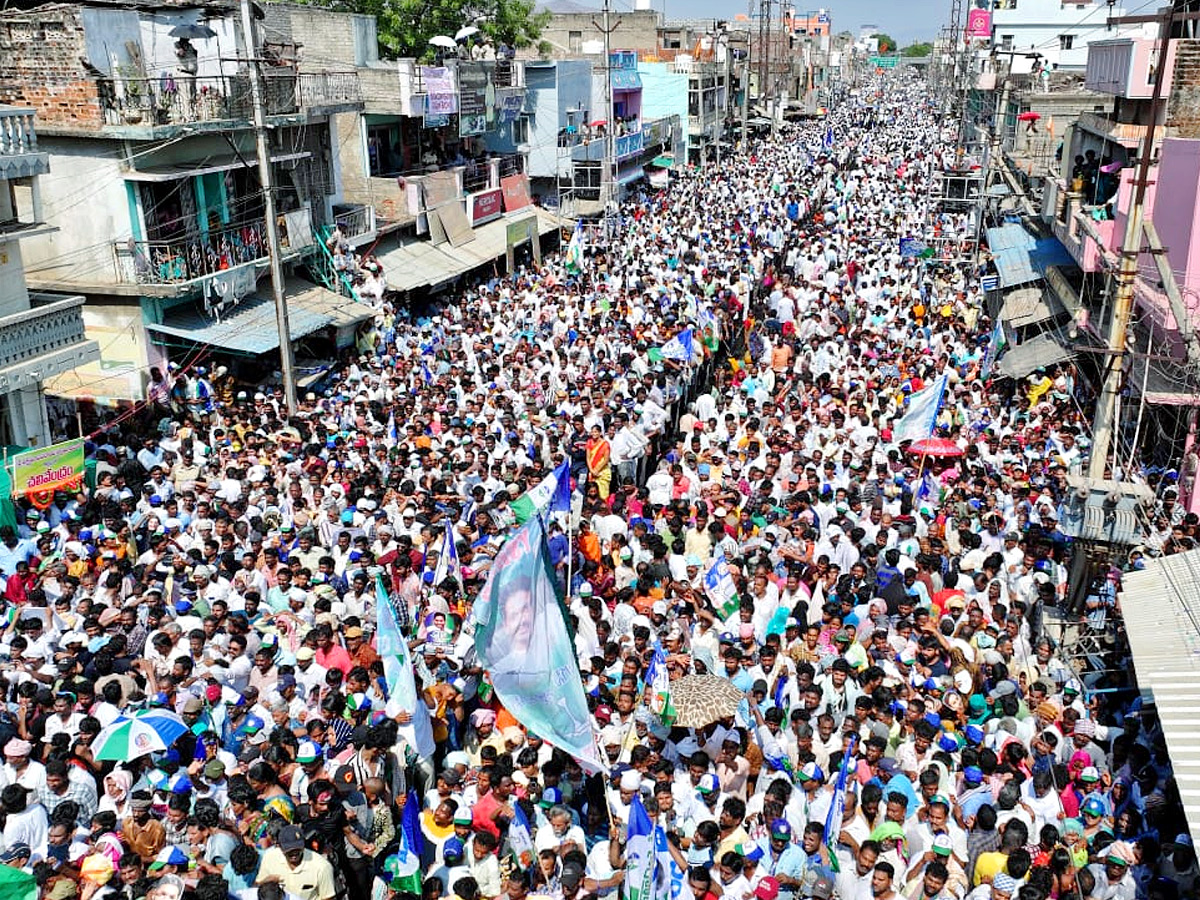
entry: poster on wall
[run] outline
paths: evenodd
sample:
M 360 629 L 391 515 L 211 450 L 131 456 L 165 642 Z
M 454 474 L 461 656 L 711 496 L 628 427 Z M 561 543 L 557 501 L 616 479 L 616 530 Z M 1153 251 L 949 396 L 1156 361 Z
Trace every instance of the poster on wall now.
M 84 470 L 84 440 L 80 438 L 20 453 L 13 457 L 12 486 L 13 496 L 24 496 L 40 508 L 48 508 L 56 490 L 78 489 L 83 484 Z
M 489 119 L 494 118 L 494 108 L 489 106 L 489 94 L 494 105 L 494 87 L 491 82 L 487 67 L 481 62 L 470 62 L 462 61 L 459 67 L 460 100 L 459 105 L 459 135 L 463 136 L 483 134 L 488 129 Z
M 522 173 L 518 173 L 501 178 L 501 190 L 503 194 L 504 206 L 505 211 L 510 213 L 527 207 L 531 205 L 531 201 L 528 176 Z

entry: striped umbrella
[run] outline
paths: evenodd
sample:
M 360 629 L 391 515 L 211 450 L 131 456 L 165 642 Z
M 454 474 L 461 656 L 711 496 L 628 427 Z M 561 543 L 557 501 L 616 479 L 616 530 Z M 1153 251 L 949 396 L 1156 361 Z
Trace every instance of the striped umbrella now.
M 182 735 L 188 731 L 188 727 L 178 715 L 167 710 L 155 709 L 133 717 L 120 716 L 100 732 L 93 743 L 94 758 L 98 760 L 129 760 L 157 751 L 165 751 Z

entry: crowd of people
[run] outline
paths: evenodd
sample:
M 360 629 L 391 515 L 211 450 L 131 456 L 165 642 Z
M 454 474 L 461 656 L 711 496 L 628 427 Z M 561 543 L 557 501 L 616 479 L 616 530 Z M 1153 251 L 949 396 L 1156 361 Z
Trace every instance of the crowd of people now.
M 1046 636 L 1045 613 L 1065 603 L 1070 546 L 1056 525 L 1067 475 L 1086 461 L 1088 425 L 1069 366 L 1016 384 L 994 376 L 976 258 L 903 252 L 901 238 L 954 248 L 970 237 L 966 221 L 927 210 L 928 184 L 949 157 L 919 83 L 900 77 L 841 102 L 823 123 L 786 128 L 715 168 L 677 171 L 670 188 L 623 205 L 618 240 L 480 285 L 427 319 L 412 320 L 383 300 L 374 329 L 323 395 L 308 394 L 289 418 L 278 394 L 180 396 L 153 429 L 125 419 L 91 438 L 96 486 L 23 512 L 19 527 L 0 529 L 4 598 L 0 885 L 30 873 L 39 898 L 362 900 L 419 894 L 422 900 L 638 898 L 647 886 L 626 882 L 631 815 L 644 809 L 663 841 L 656 900 L 1173 900 L 1196 895 L 1198 872 L 1160 727 L 1120 673 L 1090 671 Z M 478 661 L 471 611 L 528 490 L 569 462 L 573 509 L 548 537 L 605 770 L 596 776 L 513 717 Z M 382 591 L 391 597 L 433 728 L 432 755 L 405 738 L 413 710 L 388 715 L 390 685 L 375 637 Z M 671 675 L 725 678 L 742 699 L 704 726 L 675 726 L 647 688 L 647 669 L 658 656 Z M 945 378 L 935 429 L 961 456 L 914 455 L 896 433 L 910 397 Z M 1092 613 L 1115 612 L 1118 568 L 1086 590 Z M 722 560 L 735 590 L 716 592 L 708 576 Z M 523 854 L 514 829 L 528 825 L 533 851 Z

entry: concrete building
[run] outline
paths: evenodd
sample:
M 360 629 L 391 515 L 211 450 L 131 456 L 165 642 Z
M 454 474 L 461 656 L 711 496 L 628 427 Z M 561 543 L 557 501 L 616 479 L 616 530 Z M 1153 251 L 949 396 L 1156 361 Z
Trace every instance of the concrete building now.
M 1032 71 L 1037 61 L 1024 54 L 1039 54 L 1047 68 L 1081 71 L 1086 67 L 1089 43 L 1113 37 L 1116 32 L 1106 27 L 1106 18 L 1125 15 L 1122 6 L 1099 2 L 1065 3 L 1060 0 L 995 0 L 992 9 L 992 38 L 995 52 L 1002 55 L 1012 52 L 1012 72 L 1018 75 Z
M 99 358 L 99 347 L 84 336 L 83 297 L 29 292 L 23 265 L 22 243 L 53 232 L 53 226 L 46 223 L 40 180 L 50 172 L 50 156 L 40 148 L 33 109 L 0 105 L 0 446 L 46 446 L 65 434 L 55 435 L 47 411 L 43 390 L 44 381 Z
M 250 383 L 270 377 L 279 342 L 265 278 L 269 255 L 253 137 L 250 77 L 238 59 L 246 43 L 235 3 L 121 6 L 87 0 L 0 12 L 0 101 L 26 104 L 37 111 L 42 149 L 52 162 L 41 188 L 45 216 L 61 229 L 31 238 L 23 248 L 31 288 L 84 294 L 87 334 L 101 343 L 103 361 L 55 378 L 47 389 L 62 395 L 116 402 L 144 400 L 150 372 L 204 344 L 206 357 L 224 360 Z M 362 110 L 359 81 L 351 60 L 341 69 L 302 66 L 288 41 L 272 41 L 268 31 L 253 48 L 255 57 L 274 61 L 263 65 L 264 98 L 288 286 L 293 341 L 312 339 L 314 356 L 328 356 L 328 342 L 352 340 L 353 312 L 330 314 L 336 296 L 300 276 L 320 269 L 321 231 L 333 224 L 339 197 L 337 154 L 328 121 L 333 113 Z M 197 36 L 178 39 L 170 31 L 183 27 Z
M 603 34 L 596 28 L 602 17 L 599 6 L 586 6 L 566 0 L 556 0 L 543 7 L 552 13 L 551 19 L 543 30 L 540 40 L 549 46 L 551 58 L 569 58 L 591 53 L 603 53 Z M 659 45 L 658 34 L 660 14 L 648 8 L 642 9 L 622 9 L 612 14 L 611 23 L 615 28 L 611 37 L 611 44 L 639 53 L 654 53 Z M 519 53 L 527 59 L 538 55 L 535 47 Z

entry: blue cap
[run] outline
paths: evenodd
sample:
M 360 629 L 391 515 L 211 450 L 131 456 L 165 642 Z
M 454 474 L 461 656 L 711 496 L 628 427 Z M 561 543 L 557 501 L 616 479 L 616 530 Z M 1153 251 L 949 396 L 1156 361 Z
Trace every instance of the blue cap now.
M 940 716 L 935 712 L 927 712 L 924 716 L 924 720 L 935 727 L 940 727 L 941 723 Z
M 562 803 L 562 794 L 559 788 L 552 786 L 544 789 L 539 800 L 539 805 L 543 807 L 550 807 Z
M 967 783 L 974 784 L 980 784 L 983 779 L 983 774 L 981 768 L 977 766 L 969 766 L 964 769 L 964 779 Z
M 452 858 L 460 859 L 464 856 L 465 848 L 463 842 L 456 836 L 447 839 L 443 845 L 443 857 L 447 859 Z
M 958 741 L 951 734 L 943 734 L 938 741 L 939 748 L 948 753 L 953 753 L 959 749 Z
M 780 818 L 776 818 L 770 824 L 770 833 L 772 838 L 786 839 L 790 839 L 792 835 L 792 829 L 790 824 L 786 819 Z
M 977 744 L 982 743 L 984 736 L 984 731 L 979 725 L 969 724 L 964 730 L 965 736 L 968 743 L 973 744 Z
M 164 707 L 170 705 L 170 698 L 165 692 L 158 692 L 150 699 L 150 706 Z
M 177 613 L 184 613 L 188 612 L 192 609 L 193 605 L 189 600 L 180 599 L 174 604 L 174 608 Z

